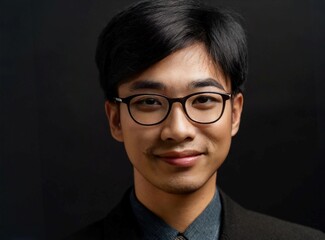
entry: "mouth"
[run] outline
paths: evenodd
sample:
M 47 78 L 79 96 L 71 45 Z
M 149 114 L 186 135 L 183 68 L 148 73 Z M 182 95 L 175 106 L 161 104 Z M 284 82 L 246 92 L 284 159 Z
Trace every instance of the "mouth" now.
M 156 154 L 154 154 L 155 157 L 160 160 L 170 165 L 181 167 L 191 167 L 195 165 L 195 164 L 203 154 L 203 153 L 198 151 L 192 150 L 186 150 L 184 151 L 172 151 Z

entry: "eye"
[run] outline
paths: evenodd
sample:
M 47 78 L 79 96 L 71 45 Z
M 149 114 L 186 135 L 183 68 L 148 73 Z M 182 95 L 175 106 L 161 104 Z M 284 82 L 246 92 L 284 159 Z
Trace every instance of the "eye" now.
M 215 103 L 220 102 L 215 96 L 205 95 L 198 95 L 200 96 L 196 96 L 193 100 L 192 104 L 202 104 Z
M 193 103 L 197 103 L 202 104 L 207 103 L 215 100 L 208 96 L 198 96 L 193 102 Z
M 157 111 L 163 108 L 166 104 L 164 104 L 163 98 L 162 98 L 158 96 L 152 96 L 147 95 L 143 96 L 139 96 L 134 98 L 131 102 L 131 106 L 132 110 L 140 112 L 150 112 Z
M 147 106 L 156 105 L 161 105 L 161 103 L 158 99 L 152 98 L 148 98 L 150 97 L 136 100 L 135 104 L 140 105 L 149 105 Z
M 193 108 L 202 109 L 208 109 L 213 108 L 220 104 L 222 101 L 222 97 L 217 94 L 206 94 L 202 95 L 195 95 L 191 100 L 191 105 Z

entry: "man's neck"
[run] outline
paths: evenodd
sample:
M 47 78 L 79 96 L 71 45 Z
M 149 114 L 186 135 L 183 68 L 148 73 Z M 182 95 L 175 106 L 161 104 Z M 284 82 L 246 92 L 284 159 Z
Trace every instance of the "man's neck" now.
M 138 200 L 146 207 L 156 215 L 165 221 L 169 225 L 180 232 L 184 232 L 187 227 L 199 216 L 211 201 L 216 191 L 216 173 L 200 188 L 193 192 L 184 194 L 175 194 L 166 192 L 154 186 L 145 179 L 139 173 L 135 172 L 135 193 Z

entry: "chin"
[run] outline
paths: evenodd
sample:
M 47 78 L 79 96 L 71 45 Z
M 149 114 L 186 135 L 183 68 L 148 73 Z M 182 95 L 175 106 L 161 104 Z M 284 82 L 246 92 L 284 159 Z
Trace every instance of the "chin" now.
M 168 193 L 173 194 L 185 195 L 193 193 L 197 191 L 203 187 L 207 181 L 189 181 L 171 180 L 173 181 L 162 184 L 159 184 L 159 186 L 156 186 L 161 190 Z

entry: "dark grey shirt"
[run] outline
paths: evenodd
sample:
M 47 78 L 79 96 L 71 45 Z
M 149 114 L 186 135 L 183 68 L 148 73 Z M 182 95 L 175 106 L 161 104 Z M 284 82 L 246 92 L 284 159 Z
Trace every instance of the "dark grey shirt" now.
M 221 212 L 221 203 L 220 198 L 218 190 L 211 201 L 205 209 L 190 225 L 185 231 L 184 233 L 180 233 L 175 229 L 170 226 L 157 216 L 148 209 L 142 204 L 138 201 L 133 190 L 130 196 L 130 198 L 132 209 L 139 225 L 142 233 L 142 240 L 173 240 L 179 235 L 186 237 L 179 239 L 198 240 L 206 239 L 211 240 L 219 240 L 219 232 Z

